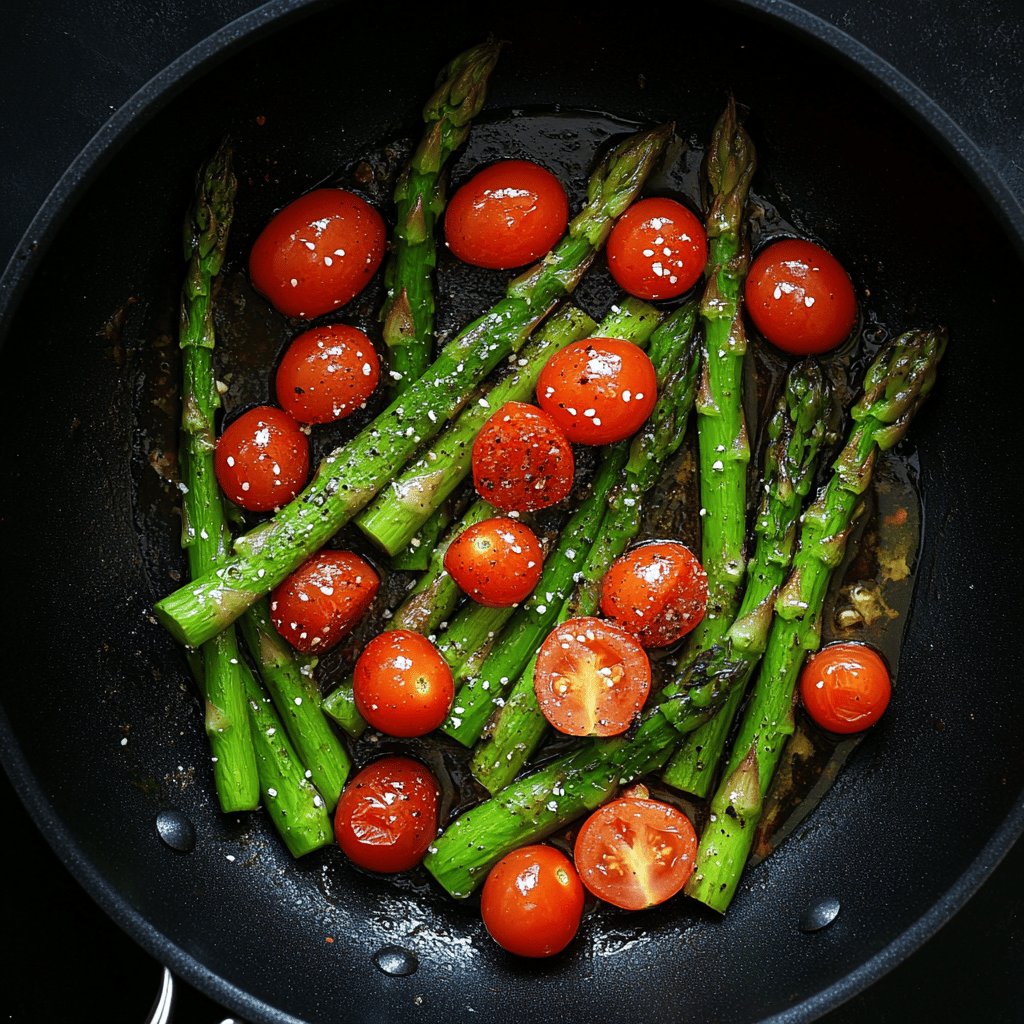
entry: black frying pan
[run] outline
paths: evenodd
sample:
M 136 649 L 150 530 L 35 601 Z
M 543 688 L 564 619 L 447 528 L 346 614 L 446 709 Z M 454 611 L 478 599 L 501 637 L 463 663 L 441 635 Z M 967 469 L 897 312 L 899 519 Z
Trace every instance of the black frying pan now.
M 46 420 L 28 392 L 9 393 L 3 432 L 8 478 L 3 527 L 9 579 L 24 582 L 3 594 L 9 664 L 37 685 L 5 689 L 5 762 L 40 824 L 97 898 L 162 960 L 255 1019 L 463 1015 L 465 1006 L 501 1019 L 525 1019 L 542 1007 L 573 1007 L 578 1015 L 633 1020 L 638 1002 L 697 1019 L 755 1019 L 786 1010 L 807 1019 L 851 992 L 944 920 L 1021 828 L 1020 704 L 994 638 L 1012 634 L 1015 591 L 997 567 L 1016 564 L 1020 485 L 1005 467 L 1015 423 L 1011 383 L 1020 368 L 1009 301 L 1020 266 L 1011 241 L 965 178 L 906 117 L 847 72 L 756 20 L 718 8 L 691 13 L 686 34 L 723 33 L 714 60 L 698 56 L 670 76 L 653 65 L 650 42 L 606 33 L 566 12 L 546 41 L 454 7 L 445 39 L 411 14 L 404 38 L 389 37 L 389 91 L 382 91 L 370 17 L 322 15 L 241 52 L 147 121 L 76 203 L 59 234 L 9 286 L 26 288 L 6 322 L 5 379 L 26 379 L 44 356 L 52 373 Z M 174 241 L 194 166 L 226 126 L 249 153 L 280 161 L 261 195 L 271 206 L 333 171 L 370 144 L 409 130 L 426 81 L 450 53 L 481 35 L 486 26 L 511 39 L 516 71 L 494 85 L 491 108 L 561 104 L 647 118 L 677 117 L 688 130 L 705 132 L 728 87 L 751 106 L 765 170 L 760 190 L 785 187 L 813 229 L 828 238 L 872 292 L 882 318 L 910 313 L 946 321 L 955 337 L 941 386 L 915 428 L 926 504 L 926 547 L 901 674 L 901 699 L 806 828 L 750 877 L 725 924 L 674 903 L 636 923 L 620 918 L 593 920 L 573 956 L 537 968 L 513 964 L 487 943 L 473 911 L 452 906 L 431 890 L 405 891 L 353 874 L 333 857 L 294 866 L 259 821 L 222 819 L 211 805 L 198 718 L 178 652 L 144 616 L 155 594 L 133 483 L 129 408 L 139 383 L 134 356 L 172 310 L 179 271 Z M 171 804 L 186 811 L 202 840 L 188 856 L 175 855 L 155 838 L 154 815 Z M 796 930 L 798 910 L 823 893 L 838 895 L 844 909 L 832 927 L 811 937 Z M 417 953 L 420 970 L 403 982 L 372 966 L 378 948 L 399 941 Z M 96 332 L 133 295 L 121 340 Z M 796 110 L 790 92 L 794 67 L 818 85 Z M 252 127 L 258 112 L 272 131 Z

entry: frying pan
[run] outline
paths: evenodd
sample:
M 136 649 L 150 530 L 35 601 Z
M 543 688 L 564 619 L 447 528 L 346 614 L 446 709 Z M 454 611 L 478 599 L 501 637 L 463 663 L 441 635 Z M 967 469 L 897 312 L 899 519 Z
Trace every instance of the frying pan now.
M 10 391 L 4 410 L 4 547 L 9 569 L 1 609 L 11 667 L 31 684 L 4 688 L 3 762 L 38 823 L 87 888 L 146 948 L 206 991 L 255 1020 L 464 1018 L 468 1007 L 500 1021 L 568 1015 L 634 1019 L 637 1004 L 702 1020 L 809 1019 L 852 993 L 922 940 L 962 902 L 1022 829 L 1021 707 L 997 638 L 1012 635 L 1017 600 L 1008 572 L 1020 554 L 1019 481 L 1006 468 L 1015 427 L 1011 383 L 1020 369 L 1011 304 L 1024 231 L 1004 193 L 932 140 L 920 123 L 929 110 L 901 104 L 806 44 L 736 6 L 708 6 L 686 12 L 685 36 L 718 42 L 669 69 L 644 38 L 613 33 L 567 10 L 553 21 L 550 3 L 498 26 L 474 8 L 447 5 L 445 33 L 437 33 L 427 10 L 408 13 L 401 38 L 388 34 L 386 87 L 381 84 L 380 24 L 367 11 L 317 11 L 283 25 L 255 19 L 251 33 L 222 49 L 223 38 L 144 108 L 97 161 L 89 181 L 47 213 L 43 247 L 4 278 L 5 380 L 31 380 L 42 359 L 50 371 L 45 418 L 29 390 Z M 169 317 L 180 272 L 175 242 L 194 167 L 226 128 L 274 167 L 261 202 L 279 202 L 330 173 L 373 143 L 409 132 L 426 83 L 446 57 L 493 27 L 510 40 L 515 71 L 493 85 L 488 106 L 606 110 L 643 121 L 674 117 L 689 130 L 706 131 L 728 87 L 749 105 L 762 156 L 762 192 L 786 186 L 799 213 L 844 256 L 885 322 L 908 316 L 946 321 L 954 338 L 939 387 L 915 427 L 926 518 L 924 551 L 900 674 L 901 698 L 803 829 L 749 876 L 726 922 L 713 921 L 675 902 L 636 921 L 612 916 L 589 920 L 574 955 L 542 966 L 513 963 L 488 943 L 473 909 L 453 906 L 427 886 L 404 889 L 353 873 L 332 856 L 294 865 L 257 818 L 222 818 L 212 805 L 201 729 L 179 652 L 146 616 L 154 598 L 133 478 L 132 398 L 140 383 L 131 358 Z M 158 840 L 153 821 L 168 806 L 182 810 L 200 836 L 191 854 L 175 853 Z M 832 927 L 809 936 L 795 927 L 802 908 L 827 894 L 843 907 Z M 374 956 L 392 944 L 412 950 L 419 970 L 405 979 L 376 968 Z M 793 107 L 793 68 L 815 84 Z M 122 334 L 102 330 L 118 309 L 127 309 Z

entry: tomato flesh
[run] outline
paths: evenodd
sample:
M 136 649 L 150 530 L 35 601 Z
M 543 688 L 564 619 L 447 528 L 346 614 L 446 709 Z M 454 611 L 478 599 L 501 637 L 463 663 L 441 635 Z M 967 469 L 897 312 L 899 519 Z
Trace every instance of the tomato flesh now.
M 536 586 L 543 568 L 543 550 L 534 532 L 524 524 L 510 518 L 492 518 L 473 525 L 461 533 L 449 546 L 444 559 L 445 569 L 462 590 L 478 603 L 492 607 L 506 607 L 524 600 Z
M 870 647 L 857 643 L 836 643 L 828 646 L 811 656 L 801 672 L 799 687 L 802 702 L 809 715 L 820 726 L 835 733 L 848 734 L 863 731 L 876 723 L 888 707 L 892 690 L 890 673 L 882 657 Z

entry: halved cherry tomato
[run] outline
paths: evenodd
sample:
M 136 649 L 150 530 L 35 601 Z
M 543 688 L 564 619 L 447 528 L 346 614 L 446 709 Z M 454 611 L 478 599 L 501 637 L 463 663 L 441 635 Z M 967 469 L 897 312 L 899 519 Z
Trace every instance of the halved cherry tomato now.
M 857 316 L 857 304 L 851 280 L 839 261 L 823 248 L 806 240 L 787 239 L 770 244 L 753 260 L 745 286 L 745 304 L 753 323 L 766 339 L 785 351 L 796 354 L 816 354 L 825 352 L 841 344 L 852 332 Z
M 448 246 L 460 260 L 479 267 L 505 269 L 521 266 L 545 254 L 564 234 L 568 220 L 568 201 L 561 183 L 551 172 L 532 162 L 520 160 L 505 160 L 494 164 L 476 174 L 457 190 L 448 205 L 445 217 L 445 233 Z
M 534 673 L 534 688 L 542 714 L 555 729 L 573 736 L 612 736 L 625 732 L 637 717 L 650 691 L 652 671 L 646 654 L 634 637 L 614 625 L 592 617 L 581 617 L 568 620 L 555 628 L 544 641 L 537 655 Z
M 492 868 L 485 881 L 481 899 L 481 913 L 487 930 L 497 943 L 508 951 L 521 956 L 535 958 L 551 956 L 561 952 L 577 934 L 582 914 L 585 895 L 578 874 L 571 861 L 554 847 L 532 844 L 509 853 Z
M 649 417 L 657 401 L 657 377 L 649 356 L 634 344 L 614 338 L 589 338 L 571 344 L 550 357 L 539 375 L 536 392 L 539 405 L 557 422 L 571 442 L 592 445 L 608 444 L 628 437 L 637 431 Z
M 799 686 L 801 699 L 810 716 L 817 724 L 830 731 L 843 734 L 860 732 L 875 724 L 888 707 L 892 691 L 890 674 L 882 657 L 872 648 L 860 643 L 835 643 L 824 648 L 810 658 L 802 671 Z
M 694 827 L 683 812 L 668 804 L 648 797 L 642 787 L 637 787 L 642 795 L 622 797 L 609 803 L 590 816 L 579 829 L 574 848 L 574 858 L 583 884 L 595 896 L 622 909 L 639 910 L 664 902 L 683 888 L 693 871 L 698 844 Z
M 215 452 L 215 473 L 221 489 L 232 502 L 250 511 L 268 511 L 288 503 L 305 484 L 309 471 L 309 441 L 296 422 L 288 413 L 271 406 L 259 406 L 244 413 L 228 425 L 217 442 Z
M 278 368 L 275 381 L 276 396 L 280 405 L 300 423 L 313 424 L 328 423 L 345 418 L 365 403 L 377 386 L 380 374 L 379 360 L 372 344 L 363 332 L 351 326 L 336 324 L 310 329 L 296 337 L 289 346 Z
M 628 293 L 644 299 L 666 299 L 678 296 L 689 290 L 702 277 L 707 259 L 707 239 L 703 225 L 694 213 L 680 203 L 666 198 L 647 198 L 633 204 L 617 221 L 607 243 L 608 266 L 614 279 Z
M 535 511 L 555 504 L 567 497 L 573 487 L 574 461 L 571 445 L 559 426 L 546 412 L 525 403 L 508 402 L 489 418 L 477 435 L 472 450 L 472 468 L 475 487 L 479 495 L 502 511 Z
M 652 542 L 635 547 L 613 563 L 603 579 L 600 606 L 604 615 L 636 637 L 645 648 L 671 645 L 695 628 L 705 616 L 708 593 L 706 573 L 697 558 L 679 542 Z
M 391 736 L 408 737 L 424 735 L 439 726 L 446 718 L 454 699 L 454 684 L 451 670 L 431 641 L 422 635 L 406 630 L 392 630 L 381 633 L 369 642 L 356 662 L 353 681 L 355 702 L 359 711 L 371 726 Z
M 450 544 L 444 559 L 445 569 L 462 590 L 478 603 L 492 607 L 504 607 L 515 604 L 527 597 L 537 584 L 543 568 L 543 550 L 534 532 L 524 524 L 510 518 L 490 518 L 467 528 Z
M 373 762 L 363 769 L 348 783 L 339 800 L 334 819 L 335 834 L 339 845 L 348 858 L 361 867 L 378 872 L 391 873 L 409 870 L 420 862 L 437 833 L 440 789 L 437 780 L 431 771 L 419 762 L 407 757 L 391 756 Z
M 386 235 L 384 221 L 376 210 L 354 193 L 336 188 L 322 188 L 307 193 L 281 209 L 269 222 L 258 237 L 250 253 L 249 270 L 253 286 L 285 316 L 312 319 L 347 303 L 365 287 L 378 269 L 384 254 Z
M 370 607 L 380 585 L 379 577 L 370 564 L 356 554 L 346 551 L 322 550 L 308 559 L 271 592 L 271 620 L 278 632 L 298 651 L 321 653 L 329 650 L 350 633 Z

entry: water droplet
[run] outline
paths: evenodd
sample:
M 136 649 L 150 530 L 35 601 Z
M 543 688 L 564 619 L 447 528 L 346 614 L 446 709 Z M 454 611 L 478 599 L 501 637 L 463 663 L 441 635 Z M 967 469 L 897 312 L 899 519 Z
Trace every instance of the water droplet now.
M 840 901 L 834 897 L 826 897 L 808 906 L 800 916 L 799 925 L 801 932 L 813 932 L 825 928 L 835 920 L 840 910 Z
M 374 961 L 378 968 L 386 974 L 394 976 L 407 976 L 413 974 L 418 969 L 418 958 L 410 951 L 398 946 L 384 946 L 374 956 Z
M 161 839 L 171 848 L 180 852 L 189 852 L 194 848 L 196 839 L 195 828 L 188 818 L 179 810 L 172 809 L 161 811 L 156 818 L 156 828 Z

